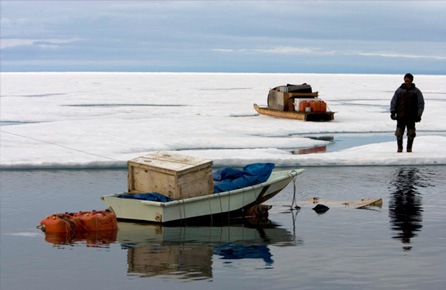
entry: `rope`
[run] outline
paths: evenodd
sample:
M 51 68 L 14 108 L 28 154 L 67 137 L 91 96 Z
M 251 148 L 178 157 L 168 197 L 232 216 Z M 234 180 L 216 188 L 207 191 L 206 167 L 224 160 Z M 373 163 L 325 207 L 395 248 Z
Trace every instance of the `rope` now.
M 295 205 L 296 206 L 297 206 L 296 197 L 296 177 L 294 177 L 293 180 L 293 195 L 292 202 L 290 206 L 291 210 L 293 210 Z
M 70 227 L 72 235 L 75 236 L 76 230 L 76 224 L 71 220 L 64 215 L 60 215 L 59 218 L 69 223 L 71 228 Z
M 2 132 L 20 137 L 36 141 L 52 145 L 57 146 L 75 151 L 90 155 L 106 159 L 114 160 L 115 161 L 119 161 L 119 160 L 105 156 L 92 153 L 78 149 L 71 147 L 59 144 L 52 142 L 46 141 L 31 137 L 2 130 L 0 130 Z

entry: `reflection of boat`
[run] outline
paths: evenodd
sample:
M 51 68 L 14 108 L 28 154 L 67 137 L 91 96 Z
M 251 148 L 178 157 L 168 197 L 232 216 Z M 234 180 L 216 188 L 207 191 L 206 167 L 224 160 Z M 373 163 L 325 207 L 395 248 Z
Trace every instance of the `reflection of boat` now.
M 128 263 L 128 273 L 148 277 L 160 275 L 174 275 L 181 279 L 188 278 L 200 279 L 212 277 L 212 266 L 213 256 L 217 256 L 221 259 L 229 260 L 234 259 L 257 259 L 269 264 L 273 263 L 272 255 L 268 246 L 273 244 L 279 246 L 290 246 L 295 245 L 295 238 L 289 231 L 271 224 L 264 226 L 249 226 L 241 224 L 210 227 L 169 227 L 151 224 L 138 224 L 127 222 L 118 222 L 119 229 L 117 237 L 123 248 L 128 249 L 127 257 Z
M 147 223 L 136 223 L 119 221 L 118 224 L 119 230 L 117 234 L 117 241 L 129 247 L 143 247 L 155 244 L 163 245 L 170 244 L 195 244 L 212 243 L 216 244 L 231 243 L 258 244 L 265 244 L 294 245 L 294 241 L 290 232 L 271 223 L 261 225 L 239 224 L 230 224 L 219 226 L 180 226 L 176 227 L 159 225 Z
M 285 86 L 280 86 L 270 89 L 268 96 L 268 107 L 261 107 L 254 103 L 254 109 L 260 114 L 283 118 L 310 121 L 329 121 L 334 119 L 334 112 L 327 110 L 327 104 L 322 100 L 318 98 L 318 92 L 312 92 L 311 86 L 307 84 L 297 85 L 292 85 L 288 84 Z
M 159 223 L 176 223 L 205 218 L 210 218 L 214 221 L 237 217 L 243 217 L 245 211 L 254 206 L 260 204 L 273 197 L 287 186 L 296 176 L 304 171 L 303 169 L 291 169 L 293 170 L 275 171 L 272 172 L 267 181 L 254 185 L 232 190 L 193 197 L 174 200 L 166 202 L 121 198 L 119 194 L 115 194 L 101 197 L 108 208 L 115 212 L 118 219 L 138 220 Z

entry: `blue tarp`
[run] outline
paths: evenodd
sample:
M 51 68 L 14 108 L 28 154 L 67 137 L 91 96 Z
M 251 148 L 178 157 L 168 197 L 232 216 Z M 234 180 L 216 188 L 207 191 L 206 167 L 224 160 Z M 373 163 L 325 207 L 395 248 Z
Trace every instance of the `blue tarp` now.
M 242 170 L 236 169 L 229 167 L 225 167 L 220 169 L 213 173 L 214 185 L 214 191 L 215 193 L 238 189 L 249 186 L 261 183 L 266 181 L 270 177 L 271 173 L 275 166 L 275 163 L 254 163 L 245 166 Z
M 169 197 L 156 192 L 151 192 L 151 193 L 131 194 L 123 194 L 116 196 L 119 198 L 136 199 L 141 200 L 145 200 L 163 202 L 168 202 L 173 200 L 173 199 Z

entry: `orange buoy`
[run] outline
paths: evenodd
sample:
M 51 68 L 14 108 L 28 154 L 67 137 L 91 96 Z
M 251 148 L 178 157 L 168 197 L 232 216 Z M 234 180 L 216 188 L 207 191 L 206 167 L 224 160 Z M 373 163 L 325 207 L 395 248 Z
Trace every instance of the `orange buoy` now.
M 82 229 L 87 232 L 96 231 L 112 231 L 117 229 L 117 219 L 115 213 L 108 210 L 103 211 L 80 212 L 74 215 L 79 218 Z
M 46 233 L 69 233 L 67 234 L 95 231 L 108 231 L 117 229 L 117 219 L 115 213 L 108 210 L 98 211 L 70 213 L 60 213 L 51 215 L 42 220 L 41 220 L 39 228 Z
M 97 211 L 71 213 L 55 214 L 48 216 L 40 222 L 40 226 L 38 226 L 45 234 L 45 241 L 58 245 L 65 244 L 71 244 L 76 242 L 85 240 L 88 246 L 97 246 L 110 244 L 116 240 L 117 230 L 118 230 L 116 214 L 107 209 L 103 211 Z
M 55 214 L 48 216 L 40 222 L 40 228 L 43 232 L 48 233 L 65 233 L 70 234 L 75 232 L 78 230 L 80 222 L 78 218 L 76 218 L 73 214 L 67 213 L 62 214 Z

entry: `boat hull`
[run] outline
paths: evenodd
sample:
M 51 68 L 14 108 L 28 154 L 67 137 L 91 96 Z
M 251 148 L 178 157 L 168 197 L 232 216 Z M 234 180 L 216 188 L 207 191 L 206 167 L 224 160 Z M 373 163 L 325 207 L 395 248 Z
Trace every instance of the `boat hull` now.
M 115 213 L 118 219 L 135 220 L 165 224 L 189 220 L 196 220 L 200 218 L 217 216 L 230 218 L 243 216 L 243 212 L 253 206 L 260 204 L 273 197 L 287 186 L 296 176 L 304 171 L 303 169 L 292 169 L 294 170 L 279 171 L 273 172 L 267 181 L 256 185 L 230 191 L 172 201 L 164 203 L 160 202 L 141 200 L 127 199 L 116 197 L 120 194 L 115 194 L 101 197 L 106 206 Z
M 334 112 L 329 111 L 323 112 L 310 112 L 288 111 L 282 111 L 270 109 L 265 107 L 261 107 L 254 103 L 254 108 L 259 114 L 283 118 L 299 120 L 308 121 L 330 121 L 334 119 Z

